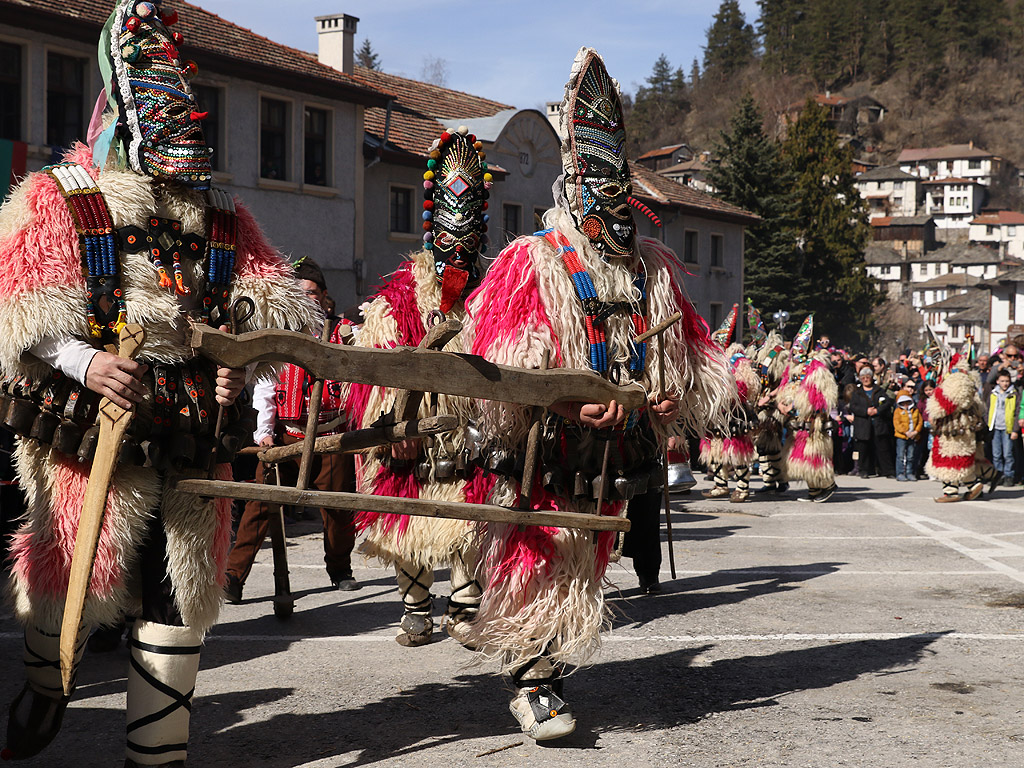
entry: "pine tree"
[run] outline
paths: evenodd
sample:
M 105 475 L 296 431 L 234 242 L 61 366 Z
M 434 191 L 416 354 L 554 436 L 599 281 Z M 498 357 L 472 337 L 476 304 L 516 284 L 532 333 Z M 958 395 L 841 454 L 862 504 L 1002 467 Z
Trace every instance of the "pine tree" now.
M 770 70 L 777 73 L 790 74 L 801 70 L 802 58 L 807 37 L 801 30 L 806 16 L 808 0 L 757 0 L 761 11 L 758 26 L 764 50 L 764 62 Z
M 639 88 L 634 98 L 632 108 L 628 115 L 629 139 L 632 151 L 637 152 L 653 141 L 664 140 L 679 140 L 678 135 L 665 136 L 666 132 L 674 133 L 673 127 L 681 124 L 690 109 L 690 90 L 683 72 L 678 68 L 674 70 L 666 56 L 662 54 L 655 62 L 651 74 L 646 80 L 646 85 Z
M 795 175 L 796 211 L 798 234 L 804 257 L 804 276 L 814 288 L 808 307 L 815 312 L 815 324 L 841 343 L 858 343 L 868 340 L 872 329 L 872 311 L 881 297 L 873 280 L 867 275 L 863 255 L 868 239 L 867 216 L 852 173 L 852 151 L 849 146 L 841 146 L 835 130 L 828 125 L 826 111 L 809 99 L 795 123 L 790 125 L 783 146 L 783 151 Z
M 724 81 L 751 62 L 754 56 L 756 39 L 752 26 L 747 23 L 737 0 L 723 0 L 707 33 L 707 43 L 704 49 L 704 67 L 705 79 Z
M 379 56 L 373 49 L 369 38 L 364 38 L 361 46 L 356 53 L 356 63 L 360 66 L 373 70 L 381 71 L 381 64 Z
M 742 100 L 714 149 L 708 179 L 719 197 L 759 216 L 762 220 L 745 231 L 744 292 L 763 313 L 784 309 L 795 316 L 808 312 L 810 288 L 802 277 L 803 270 L 802 255 L 797 247 L 794 214 L 796 203 L 793 193 L 793 175 L 787 166 L 778 143 L 768 137 L 763 130 L 763 119 L 752 98 L 748 94 Z

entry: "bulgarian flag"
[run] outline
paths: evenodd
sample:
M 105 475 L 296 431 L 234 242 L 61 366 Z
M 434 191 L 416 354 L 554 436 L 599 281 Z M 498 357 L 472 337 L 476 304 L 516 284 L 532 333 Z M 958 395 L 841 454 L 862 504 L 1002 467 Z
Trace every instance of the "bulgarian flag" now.
M 18 180 L 26 175 L 27 146 L 25 142 L 0 139 L 0 202 L 5 200 L 11 189 L 16 185 Z

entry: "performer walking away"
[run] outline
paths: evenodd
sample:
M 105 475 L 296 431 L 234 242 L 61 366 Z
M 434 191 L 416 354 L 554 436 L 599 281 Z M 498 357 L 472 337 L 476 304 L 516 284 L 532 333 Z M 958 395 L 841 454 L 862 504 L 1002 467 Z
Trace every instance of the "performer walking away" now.
M 209 153 L 188 82 L 195 65 L 178 58 L 181 39 L 166 27 L 174 19 L 155 2 L 120 1 L 103 30 L 100 65 L 117 118 L 88 148 L 77 143 L 60 163 L 26 177 L 0 212 L 0 368 L 18 398 L 7 414 L 21 434 L 16 451 L 18 473 L 28 501 L 27 519 L 13 539 L 11 588 L 16 614 L 25 626 L 24 660 L 27 682 L 10 707 L 4 757 L 23 760 L 41 752 L 57 735 L 69 697 L 64 695 L 58 649 L 72 557 L 94 454 L 106 456 L 118 449 L 93 440 L 100 396 L 137 412 L 113 473 L 84 608 L 77 659 L 90 629 L 134 614 L 127 688 L 127 766 L 184 764 L 201 641 L 220 610 L 230 533 L 230 499 L 210 500 L 174 491 L 177 478 L 207 476 L 216 447 L 212 434 L 218 405 L 231 406 L 245 384 L 244 371 L 217 368 L 191 355 L 189 322 L 225 324 L 236 299 L 248 296 L 256 310 L 242 331 L 269 327 L 298 329 L 315 321 L 315 307 L 300 293 L 286 263 L 264 239 L 251 215 L 223 191 L 210 187 Z M 135 362 L 109 352 L 125 323 L 141 324 L 146 335 Z M 229 477 L 230 450 L 217 452 L 217 476 Z M 224 421 L 241 432 L 253 423 L 229 410 Z
M 786 480 L 804 480 L 809 490 L 809 502 L 824 502 L 832 496 L 837 488 L 832 460 L 833 441 L 831 437 L 832 413 L 838 402 L 838 387 L 830 368 L 827 351 L 819 351 L 805 361 L 813 320 L 809 315 L 793 343 L 794 360 L 790 365 L 789 382 L 779 396 L 779 410 L 788 417 L 787 426 L 788 430 L 783 459 Z
M 366 307 L 358 345 L 380 348 L 420 344 L 434 316 L 465 320 L 464 296 L 480 282 L 479 255 L 486 250 L 487 200 L 491 183 L 480 142 L 464 127 L 443 134 L 434 144 L 424 177 L 424 219 L 428 225 L 422 248 L 403 263 Z M 445 630 L 457 640 L 464 640 L 466 624 L 475 617 L 480 601 L 480 587 L 474 576 L 476 557 L 471 524 L 461 520 L 360 512 L 356 524 L 367 535 L 360 551 L 394 566 L 404 610 L 397 642 L 405 646 L 421 646 L 430 641 L 433 625 L 430 589 L 438 563 L 450 566 L 451 590 L 445 615 Z M 358 487 L 363 493 L 458 502 L 483 503 L 491 483 L 472 463 L 479 451 L 472 430 L 434 437 L 429 445 L 419 440 L 382 447 L 362 455 Z M 347 405 L 356 427 L 369 427 L 395 405 L 395 390 L 352 384 Z M 436 413 L 467 415 L 470 403 L 463 398 L 436 396 Z M 462 334 L 447 342 L 446 351 L 463 352 Z M 419 416 L 429 415 L 430 403 L 425 397 Z
M 998 474 L 988 461 L 976 458 L 979 444 L 975 433 L 984 426 L 984 412 L 974 379 L 966 372 L 957 371 L 955 358 L 950 366 L 951 372 L 943 376 L 925 406 L 933 437 L 932 447 L 926 466 L 926 471 L 930 478 L 943 482 L 943 493 L 934 500 L 940 503 L 956 502 L 964 498 L 970 500 L 978 499 L 984 489 L 984 482 L 993 478 L 998 482 Z M 962 498 L 959 485 L 966 485 L 968 490 Z
M 309 402 L 312 385 L 311 377 L 299 366 L 286 364 L 278 379 L 262 379 L 254 386 L 253 403 L 258 415 L 253 441 L 263 447 L 294 444 L 303 440 L 309 416 Z M 235 541 L 228 558 L 226 592 L 229 602 L 240 603 L 245 582 L 269 529 L 271 509 L 277 507 L 266 502 L 252 500 L 247 502 L 238 524 Z M 333 587 L 345 591 L 357 590 L 358 584 L 352 575 L 351 554 L 355 539 L 353 516 L 350 511 L 323 508 L 321 512 L 326 571 Z M 310 475 L 314 488 L 323 491 L 352 491 L 352 458 L 342 453 L 313 455 Z M 344 428 L 344 414 L 341 382 L 325 381 L 316 435 L 323 436 L 335 434 Z M 327 286 L 320 266 L 307 256 L 295 262 L 294 273 L 301 291 L 326 312 Z M 279 463 L 281 484 L 294 486 L 299 474 L 299 457 Z M 344 343 L 341 320 L 332 318 L 328 341 L 337 344 Z M 270 469 L 259 463 L 256 473 L 256 482 L 263 483 Z
M 762 492 L 781 493 L 788 491 L 790 485 L 783 479 L 782 462 L 784 416 L 777 406 L 777 400 L 789 362 L 789 351 L 784 348 L 782 336 L 773 330 L 756 350 L 748 349 L 747 354 L 754 359 L 761 381 L 760 394 L 756 402 L 758 423 L 754 433 L 754 441 L 758 457 L 759 469 L 763 484 Z
M 527 492 L 532 508 L 596 512 L 595 498 L 603 497 L 600 514 L 619 514 L 628 499 L 660 486 L 659 443 L 689 427 L 699 435 L 726 416 L 732 387 L 722 353 L 710 340 L 707 328 L 682 291 L 676 256 L 658 241 L 636 236 L 629 200 L 630 186 L 622 108 L 617 85 L 594 50 L 583 47 L 576 56 L 560 115 L 564 174 L 554 185 L 555 205 L 543 218 L 549 229 L 513 241 L 495 260 L 479 289 L 466 301 L 473 331 L 473 352 L 497 363 L 539 369 L 547 356 L 551 366 L 588 370 L 622 383 L 638 381 L 653 397 L 649 410 L 627 414 L 619 404 L 562 403 L 545 422 L 541 444 L 541 467 Z M 607 621 L 601 586 L 615 535 L 574 530 L 490 524 L 480 526 L 483 597 L 477 619 L 469 628 L 469 641 L 511 671 L 516 693 L 509 707 L 525 733 L 537 740 L 557 738 L 573 731 L 576 722 L 561 690 L 565 665 L 586 663 L 596 649 Z M 520 500 L 519 475 L 531 420 L 530 409 L 488 401 L 483 407 L 486 467 L 497 476 L 491 502 L 513 507 Z M 679 311 L 683 318 L 649 346 L 632 339 Z M 656 349 L 657 343 L 665 343 L 665 392 L 660 392 Z

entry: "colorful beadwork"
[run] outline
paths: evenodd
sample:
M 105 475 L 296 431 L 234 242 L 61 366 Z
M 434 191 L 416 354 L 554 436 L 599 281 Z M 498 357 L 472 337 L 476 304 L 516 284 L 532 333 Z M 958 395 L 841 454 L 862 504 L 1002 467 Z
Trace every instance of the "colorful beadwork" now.
M 200 122 L 206 114 L 195 111 L 195 98 L 187 81 L 197 72 L 194 62 L 181 60 L 178 47 L 182 42 L 181 34 L 169 32 L 165 23 L 171 14 L 162 20 L 158 2 L 138 2 L 134 0 L 122 0 L 116 8 L 110 47 L 110 54 L 117 83 L 115 92 L 122 120 L 130 135 L 127 148 L 128 160 L 133 170 L 158 178 L 178 181 L 198 189 L 208 189 L 211 179 L 210 150 L 205 141 Z
M 573 282 L 576 294 L 584 310 L 586 331 L 590 347 L 590 360 L 592 369 L 604 377 L 608 374 L 608 354 L 604 323 L 616 311 L 630 311 L 634 337 L 641 335 L 647 330 L 646 311 L 646 275 L 642 273 L 634 274 L 634 285 L 641 297 L 639 307 L 630 302 L 607 303 L 598 299 L 593 280 L 582 263 L 577 252 L 564 235 L 552 229 L 538 231 L 535 236 L 545 237 L 561 257 Z M 634 381 L 642 376 L 646 360 L 646 342 L 631 343 L 629 369 Z
M 43 170 L 54 179 L 71 212 L 79 238 L 81 256 L 87 284 L 87 318 L 91 336 L 106 343 L 114 341 L 127 321 L 127 312 L 120 280 L 118 252 L 112 219 L 102 193 L 86 170 L 80 165 L 68 162 L 48 166 Z
M 574 78 L 566 88 L 566 101 L 562 104 L 563 124 L 567 136 L 563 144 L 564 187 L 570 210 L 579 230 L 585 234 L 599 251 L 610 257 L 622 257 L 634 253 L 635 226 L 629 200 L 631 184 L 626 152 L 623 110 L 616 83 L 609 75 L 600 56 L 592 49 L 584 49 L 579 69 L 574 68 Z
M 478 284 L 480 279 L 479 256 L 486 251 L 488 241 L 486 231 L 489 216 L 485 213 L 491 185 L 491 175 L 487 173 L 482 144 L 462 125 L 456 132 L 445 131 L 431 146 L 424 176 L 423 231 L 423 247 L 434 256 L 436 277 L 442 285 L 442 312 L 447 312 L 468 289 Z

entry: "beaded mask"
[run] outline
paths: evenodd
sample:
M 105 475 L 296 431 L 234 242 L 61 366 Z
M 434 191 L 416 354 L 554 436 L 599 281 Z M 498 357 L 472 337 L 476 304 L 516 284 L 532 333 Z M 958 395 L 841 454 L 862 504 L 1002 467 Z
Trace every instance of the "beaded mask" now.
M 171 33 L 168 27 L 177 21 L 177 13 L 161 13 L 158 1 L 121 0 L 114 12 L 110 36 L 110 53 L 116 82 L 114 88 L 130 167 L 135 171 L 160 179 L 173 180 L 198 189 L 208 189 L 211 180 L 210 149 L 206 144 L 200 122 L 208 114 L 196 112 L 194 95 L 187 81 L 197 72 L 194 62 L 181 60 L 178 47 L 184 41 L 179 33 Z
M 480 281 L 479 257 L 487 248 L 488 191 L 492 184 L 492 176 L 487 170 L 482 144 L 462 125 L 456 132 L 444 132 L 432 146 L 424 178 L 424 248 L 432 253 L 435 264 L 435 274 L 442 287 L 442 312 L 448 312 L 457 300 Z
M 577 55 L 561 110 L 564 189 L 570 211 L 578 228 L 602 254 L 608 257 L 624 257 L 634 253 L 635 226 L 628 198 L 631 192 L 630 174 L 626 157 L 623 112 L 617 84 L 609 75 L 599 54 L 592 49 L 583 47 Z

